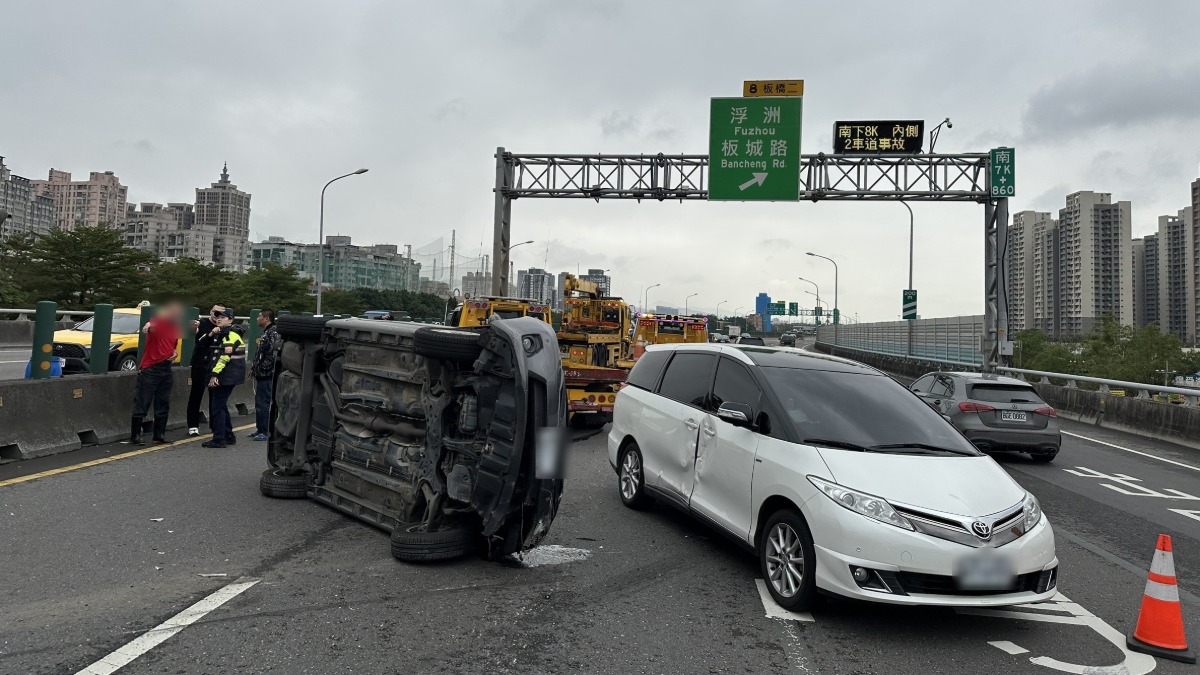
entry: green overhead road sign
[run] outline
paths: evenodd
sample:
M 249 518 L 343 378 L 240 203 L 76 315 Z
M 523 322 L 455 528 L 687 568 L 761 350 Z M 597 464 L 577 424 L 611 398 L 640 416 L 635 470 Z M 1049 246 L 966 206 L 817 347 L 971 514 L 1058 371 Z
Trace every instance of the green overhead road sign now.
M 767 314 L 781 316 L 786 314 L 786 303 L 782 301 L 776 302 L 768 303 L 767 308 Z
M 710 114 L 709 178 L 708 199 L 736 201 L 799 201 L 802 97 L 762 97 L 758 98 L 712 98 Z
M 902 300 L 902 318 L 905 320 L 915 320 L 917 317 L 917 290 L 908 289 L 903 291 Z
M 822 307 L 819 305 L 814 308 L 814 316 L 819 317 L 823 316 Z
M 840 323 L 840 312 L 839 308 L 835 307 L 832 311 L 833 318 L 832 323 L 836 325 Z
M 788 314 L 791 316 L 799 316 L 799 309 L 798 302 L 788 302 Z
M 990 151 L 990 196 L 995 197 L 1015 197 L 1015 150 L 1011 148 L 997 148 Z

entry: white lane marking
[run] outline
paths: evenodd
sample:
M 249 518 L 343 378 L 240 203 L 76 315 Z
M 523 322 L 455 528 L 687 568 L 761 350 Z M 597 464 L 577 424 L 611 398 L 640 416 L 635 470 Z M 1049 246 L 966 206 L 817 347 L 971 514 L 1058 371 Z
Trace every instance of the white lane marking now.
M 1200 467 L 1161 457 L 1145 452 L 1132 449 L 1067 431 L 1061 431 L 1062 434 L 1127 452 L 1196 471 L 1200 471 Z
M 257 583 L 259 579 L 245 578 L 220 589 L 135 639 L 80 671 L 75 675 L 110 675 L 147 652 Z
M 1124 474 L 1114 474 L 1110 475 L 1082 466 L 1078 466 L 1074 469 L 1062 469 L 1068 473 L 1085 478 L 1093 478 L 1111 481 L 1124 487 L 1106 483 L 1100 483 L 1100 485 L 1116 492 L 1130 496 L 1142 496 L 1162 498 L 1200 501 L 1199 497 L 1171 488 L 1164 488 L 1165 492 L 1161 492 L 1142 485 L 1134 485 L 1143 480 Z
M 1194 510 L 1172 509 L 1168 509 L 1168 510 L 1184 516 L 1191 519 L 1195 520 L 1200 521 L 1200 511 Z
M 815 622 L 810 613 L 803 613 L 790 611 L 783 608 L 778 605 L 771 596 L 764 580 L 756 578 L 755 582 L 765 611 L 765 616 L 769 618 L 807 622 Z
M 1081 625 L 1089 627 L 1119 649 L 1125 657 L 1121 663 L 1108 666 L 1087 666 L 1059 661 L 1047 656 L 1033 657 L 1029 659 L 1031 663 L 1062 672 L 1073 673 L 1080 675 L 1145 675 L 1154 670 L 1157 664 L 1154 658 L 1145 654 L 1131 652 L 1127 649 L 1125 636 L 1080 605 L 1071 601 L 1059 592 L 1050 601 L 1029 606 L 1045 611 L 1066 612 L 1071 616 L 1064 616 L 1007 610 L 998 610 L 967 608 L 956 608 L 957 613 L 1026 620 Z
M 1029 652 L 1030 651 L 1008 641 L 993 641 L 987 643 L 1011 655 L 1017 655 Z
M 26 363 L 28 362 L 27 358 L 26 360 L 4 361 L 0 361 L 0 364 L 11 364 Z

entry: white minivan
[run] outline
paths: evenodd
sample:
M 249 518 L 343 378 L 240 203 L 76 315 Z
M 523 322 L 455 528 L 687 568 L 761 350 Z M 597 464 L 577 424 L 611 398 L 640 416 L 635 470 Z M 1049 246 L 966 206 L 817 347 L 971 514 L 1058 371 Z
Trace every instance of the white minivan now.
M 1055 595 L 1058 565 L 1052 529 L 1035 498 L 919 398 L 879 370 L 848 360 L 794 350 L 742 345 L 680 344 L 651 346 L 638 361 L 616 401 L 608 448 L 623 504 L 642 509 L 656 499 L 685 510 L 756 552 L 769 590 L 780 606 L 795 610 L 808 607 L 818 591 L 865 600 L 912 605 L 999 606 L 1043 601 Z

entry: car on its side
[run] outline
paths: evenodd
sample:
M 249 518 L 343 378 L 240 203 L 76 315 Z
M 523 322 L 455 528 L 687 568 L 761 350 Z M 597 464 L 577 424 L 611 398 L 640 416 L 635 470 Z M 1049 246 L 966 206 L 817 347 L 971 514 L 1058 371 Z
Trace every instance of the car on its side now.
M 738 337 L 735 341 L 736 344 L 742 345 L 761 346 L 765 346 L 765 340 L 761 337 L 744 334 Z
M 796 334 L 789 332 L 781 334 L 779 342 L 780 346 L 796 346 Z
M 107 359 L 109 371 L 133 371 L 138 369 L 138 349 L 140 338 L 140 308 L 115 308 L 113 312 Z M 88 372 L 91 355 L 92 336 L 95 318 L 91 317 L 69 329 L 55 331 L 52 346 L 52 356 L 64 358 L 63 373 L 68 374 Z M 177 344 L 175 363 L 179 362 L 181 350 Z
M 259 481 L 264 496 L 285 499 L 311 499 L 390 533 L 392 556 L 407 563 L 446 560 L 475 552 L 494 559 L 534 547 L 546 535 L 558 509 L 562 491 L 560 433 L 566 422 L 566 393 L 558 346 L 553 329 L 546 322 L 530 317 L 497 320 L 472 330 L 399 321 L 281 316 L 276 324 L 283 340 L 276 366 L 267 455 L 269 467 Z
M 1008 451 L 1028 453 L 1034 461 L 1051 462 L 1061 448 L 1061 435 L 1055 409 L 1044 401 L 1030 383 L 1015 378 L 967 372 L 933 372 L 920 377 L 910 386 L 911 390 L 942 414 L 977 447 L 985 452 Z
M 808 608 L 818 591 L 857 599 L 907 605 L 1000 606 L 1046 601 L 1056 593 L 1057 567 L 1053 532 L 1036 499 L 943 418 L 896 381 L 869 366 L 836 357 L 778 348 L 743 349 L 741 345 L 673 345 L 648 348 L 618 396 L 607 446 L 623 504 L 642 509 L 655 499 L 685 510 L 755 552 L 772 598 L 786 609 Z

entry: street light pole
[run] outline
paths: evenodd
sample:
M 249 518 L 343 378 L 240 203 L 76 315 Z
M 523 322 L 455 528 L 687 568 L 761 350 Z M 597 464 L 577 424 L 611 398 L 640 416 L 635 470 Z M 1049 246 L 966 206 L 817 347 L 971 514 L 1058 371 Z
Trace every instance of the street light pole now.
M 684 316 L 688 316 L 688 302 L 691 297 L 695 297 L 698 293 L 698 292 L 687 296 L 685 299 L 685 307 Z
M 324 197 L 326 189 L 334 182 L 352 176 L 366 173 L 368 169 L 362 168 L 355 171 L 335 178 L 326 183 L 321 192 L 320 199 L 319 233 L 318 242 L 319 249 L 316 280 L 317 284 L 316 303 L 316 316 L 322 316 L 322 301 L 323 279 L 324 257 L 325 245 L 323 231 Z
M 649 313 L 648 299 L 648 295 L 650 290 L 656 287 L 661 286 L 661 283 L 657 283 L 646 288 L 644 292 L 643 307 L 643 313 Z
M 716 310 L 715 314 L 719 322 L 720 318 L 720 305 L 725 303 L 727 300 L 725 301 L 721 301 L 717 303 Z
M 915 218 L 911 207 L 904 201 L 899 201 L 908 211 L 910 215 L 909 259 L 908 286 L 906 290 L 913 291 L 914 247 Z M 911 319 L 907 323 L 907 343 L 906 354 L 911 357 L 912 353 L 913 324 Z M 903 315 L 903 303 L 902 305 L 902 317 Z
M 514 277 L 512 270 L 514 269 L 510 254 L 512 249 L 524 245 L 534 243 L 533 239 L 510 245 L 507 249 L 506 257 L 509 258 L 510 272 L 508 276 L 509 282 L 511 284 Z M 510 289 L 505 288 L 498 291 L 496 295 L 505 296 L 510 296 Z
M 821 258 L 830 262 L 834 265 L 835 271 L 835 297 L 833 307 L 834 314 L 835 346 L 838 344 L 838 338 L 840 318 L 840 312 L 838 308 L 838 281 L 839 275 L 837 262 L 831 258 L 811 252 L 806 252 L 809 256 Z

